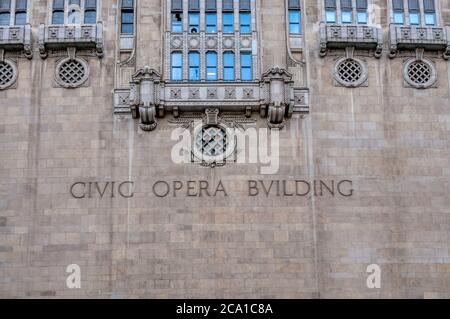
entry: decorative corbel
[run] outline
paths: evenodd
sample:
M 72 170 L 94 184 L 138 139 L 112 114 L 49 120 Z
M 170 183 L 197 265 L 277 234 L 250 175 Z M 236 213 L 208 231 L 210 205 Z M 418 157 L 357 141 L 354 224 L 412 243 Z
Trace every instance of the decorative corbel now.
M 153 131 L 157 126 L 157 110 L 159 102 L 159 95 L 161 76 L 157 71 L 147 66 L 144 68 L 139 70 L 132 76 L 130 96 L 130 108 L 133 118 L 140 118 L 140 126 L 143 131 Z
M 275 66 L 264 73 L 262 77 L 265 87 L 264 92 L 266 96 L 265 98 L 265 102 L 267 109 L 268 124 L 269 128 L 276 128 L 280 129 L 284 127 L 285 122 L 285 118 L 291 105 L 291 93 L 293 83 L 291 74 L 286 70 L 277 66 Z

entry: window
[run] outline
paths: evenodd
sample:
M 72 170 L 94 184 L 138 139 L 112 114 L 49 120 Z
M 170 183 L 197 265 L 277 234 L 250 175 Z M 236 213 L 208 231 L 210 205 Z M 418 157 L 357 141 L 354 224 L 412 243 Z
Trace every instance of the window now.
M 403 24 L 404 22 L 404 7 L 403 0 L 393 0 L 393 11 L 394 23 L 397 24 Z
M 183 32 L 183 11 L 182 0 L 172 0 L 171 15 L 171 28 L 172 32 Z
M 11 0 L 0 0 L 0 25 L 4 26 L 8 25 L 9 26 L 10 25 L 11 11 Z
M 53 0 L 52 22 L 52 24 L 64 24 L 64 0 Z
M 197 52 L 190 52 L 189 55 L 189 80 L 192 81 L 199 81 L 200 79 L 200 54 Z
M 223 55 L 223 68 L 224 68 L 223 72 L 224 80 L 227 81 L 233 81 L 235 80 L 235 76 L 234 67 L 235 69 L 234 53 L 232 52 L 225 52 Z
M 121 33 L 124 34 L 133 34 L 134 32 L 134 0 L 122 0 L 121 3 Z
M 85 0 L 84 22 L 86 24 L 95 24 L 97 21 L 96 11 L 97 5 L 96 0 Z
M 244 81 L 252 81 L 252 57 L 251 52 L 241 52 L 241 60 L 240 58 L 241 64 L 241 80 Z
M 189 33 L 198 33 L 199 31 L 199 13 L 197 12 L 189 12 Z
M 95 24 L 97 21 L 97 0 L 53 0 L 52 13 L 51 24 Z M 65 12 L 67 12 L 67 19 L 65 16 Z
M 240 33 L 250 33 L 251 31 L 251 14 L 248 12 L 241 12 L 240 15 Z
M 199 7 L 199 0 L 189 0 L 189 13 L 188 17 L 189 23 L 189 33 L 198 33 L 199 31 L 200 18 Z
M 436 16 L 435 5 L 434 0 L 424 0 L 424 9 L 425 25 L 429 26 L 433 26 L 436 25 Z
M 357 21 L 358 24 L 367 24 L 368 22 L 368 14 L 367 10 L 368 8 L 368 4 L 367 0 L 356 0 Z
M 337 15 L 336 0 L 325 0 L 325 6 L 326 22 L 329 23 L 336 23 Z
M 240 0 L 239 3 L 239 11 L 240 9 L 239 17 L 240 29 L 240 33 L 250 33 L 251 31 L 251 10 L 250 1 L 248 0 Z
M 406 24 L 418 26 L 422 25 L 431 26 L 436 25 L 436 19 L 435 0 L 409 0 L 404 2 L 403 0 L 392 0 L 393 16 L 393 22 L 396 24 Z M 405 19 L 406 13 L 409 19 Z M 405 9 L 405 3 L 408 6 Z
M 289 0 L 288 7 L 289 34 L 301 34 L 301 26 L 300 22 L 301 22 L 300 1 L 298 0 Z
M 352 15 L 352 0 L 341 0 L 341 15 L 342 23 L 349 24 L 350 24 L 353 22 Z
M 217 53 L 215 52 L 207 52 L 206 55 L 206 80 L 212 81 L 217 80 Z
M 206 26 L 206 32 L 212 33 L 216 33 L 217 31 L 217 15 L 216 13 L 208 12 L 205 14 Z
M 216 33 L 217 31 L 217 15 L 216 0 L 206 0 L 205 15 L 205 20 L 206 32 L 211 33 Z
M 15 25 L 24 25 L 26 24 L 27 14 L 27 0 L 16 0 L 15 15 Z
M 222 31 L 225 33 L 233 33 L 234 31 L 234 16 L 233 11 L 234 9 L 233 4 L 233 0 L 223 0 L 223 14 L 222 18 L 223 20 L 223 24 Z
M 176 81 L 181 81 L 183 77 L 183 68 L 182 53 L 180 52 L 173 52 L 171 55 L 171 80 Z

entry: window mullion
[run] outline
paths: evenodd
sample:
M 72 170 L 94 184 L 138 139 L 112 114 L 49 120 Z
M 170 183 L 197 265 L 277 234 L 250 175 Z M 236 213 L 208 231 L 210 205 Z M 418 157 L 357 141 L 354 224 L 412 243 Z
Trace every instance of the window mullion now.
M 420 26 L 424 26 L 426 25 L 425 20 L 425 13 L 423 0 L 420 0 L 419 3 L 420 19 Z

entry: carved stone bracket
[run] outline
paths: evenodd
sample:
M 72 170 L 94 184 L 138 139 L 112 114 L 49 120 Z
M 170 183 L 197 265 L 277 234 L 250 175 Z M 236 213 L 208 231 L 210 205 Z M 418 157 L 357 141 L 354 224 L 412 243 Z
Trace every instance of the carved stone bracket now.
M 260 81 L 246 82 L 216 82 L 200 83 L 194 82 L 184 83 L 163 81 L 160 74 L 148 66 L 136 72 L 132 77 L 130 92 L 115 90 L 115 113 L 122 114 L 129 111 L 134 118 L 140 118 L 140 125 L 142 129 L 150 131 L 157 127 L 157 118 L 162 117 L 167 113 L 172 113 L 175 119 L 193 113 L 202 113 L 209 109 L 214 109 L 223 113 L 239 114 L 250 120 L 254 112 L 260 112 L 261 117 L 266 117 L 270 128 L 283 128 L 286 119 L 295 113 L 309 113 L 309 92 L 307 88 L 301 87 L 295 87 L 292 75 L 285 69 L 275 66 L 264 73 Z M 124 108 L 122 103 L 127 103 L 128 107 Z
M 33 55 L 32 49 L 31 28 L 31 24 L 27 24 L 22 26 L 0 26 L 0 49 L 7 51 L 23 51 L 27 59 L 32 59 Z
M 293 109 L 293 102 L 294 98 L 293 93 L 293 84 L 292 75 L 285 69 L 276 66 L 266 71 L 262 76 L 262 84 L 264 92 L 264 98 L 262 110 L 267 110 L 268 126 L 271 128 L 282 128 L 285 122 L 285 118 L 288 114 L 288 111 Z
M 147 66 L 144 68 L 137 71 L 132 77 L 129 102 L 130 102 L 130 108 L 133 118 L 140 118 L 140 127 L 145 131 L 153 131 L 157 126 L 157 109 L 159 108 L 160 100 L 160 89 L 161 75 L 155 70 Z
M 389 34 L 390 58 L 395 58 L 397 55 L 399 50 L 409 50 L 414 51 L 421 48 L 427 51 L 443 51 L 443 58 L 446 60 L 450 59 L 450 27 L 423 27 L 415 26 L 391 25 Z
M 383 48 L 383 41 L 382 30 L 378 27 L 363 25 L 355 25 L 327 24 L 323 22 L 320 25 L 320 57 L 325 57 L 329 49 L 344 49 L 348 47 L 354 47 L 355 49 L 368 50 L 374 50 L 374 55 L 377 59 L 381 57 Z

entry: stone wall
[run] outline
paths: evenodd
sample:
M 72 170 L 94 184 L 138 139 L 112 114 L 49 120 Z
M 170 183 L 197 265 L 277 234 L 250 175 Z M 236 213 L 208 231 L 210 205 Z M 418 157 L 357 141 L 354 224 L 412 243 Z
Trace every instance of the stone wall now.
M 404 87 L 402 71 L 403 56 L 388 59 L 386 8 L 385 1 L 375 1 L 380 7 L 376 19 L 384 29 L 384 55 L 379 59 L 367 54 L 361 56 L 368 64 L 368 86 L 352 89 L 334 86 L 332 74 L 336 59 L 344 54 L 338 51 L 319 58 L 319 25 L 323 11 L 317 0 L 303 0 L 305 26 L 304 59 L 310 96 L 310 113 L 289 119 L 280 134 L 280 168 L 276 175 L 260 175 L 261 164 L 228 164 L 223 167 L 206 168 L 196 164 L 174 164 L 171 159 L 173 125 L 169 123 L 170 115 L 160 120 L 154 132 L 144 132 L 130 115 L 113 115 L 114 70 L 117 60 L 116 39 L 117 1 L 103 1 L 101 13 L 104 26 L 105 54 L 104 58 L 88 57 L 91 73 L 87 86 L 75 89 L 54 88 L 55 56 L 42 60 L 36 51 L 32 60 L 20 58 L 18 87 L 0 92 L 0 297 L 201 298 L 378 298 L 405 298 L 444 297 L 450 295 L 450 199 L 448 192 L 450 186 L 449 145 L 450 141 L 449 64 L 437 54 L 427 53 L 436 65 L 439 81 L 438 87 L 421 90 Z M 138 9 L 136 69 L 149 65 L 162 72 L 162 0 L 141 0 Z M 262 65 L 264 70 L 275 64 L 285 68 L 287 59 L 283 1 L 260 0 Z M 259 196 L 249 196 L 248 180 L 279 181 L 287 180 L 326 181 L 352 180 L 353 196 L 324 195 L 291 196 L 272 192 L 267 197 L 261 187 Z M 222 181 L 228 196 L 186 196 L 180 191 L 177 196 L 156 197 L 152 187 L 158 180 L 187 182 L 205 180 L 212 186 Z M 31 20 L 35 40 L 38 25 L 47 19 L 47 0 L 32 0 Z M 68 289 L 66 267 L 72 263 L 81 266 L 81 289 Z M 382 272 L 380 289 L 368 289 L 366 267 L 378 263 Z M 120 196 L 116 187 L 123 181 L 134 181 L 134 197 Z M 73 198 L 70 186 L 79 182 L 75 192 L 91 187 L 91 197 Z M 450 24 L 449 3 L 441 0 L 443 22 Z M 267 128 L 266 121 L 255 112 L 256 128 Z M 111 195 L 112 181 L 116 192 Z

